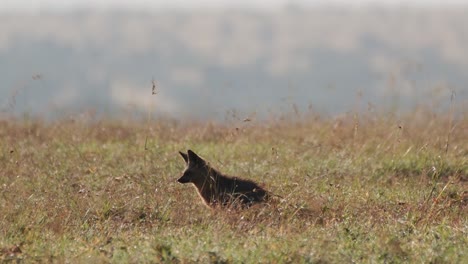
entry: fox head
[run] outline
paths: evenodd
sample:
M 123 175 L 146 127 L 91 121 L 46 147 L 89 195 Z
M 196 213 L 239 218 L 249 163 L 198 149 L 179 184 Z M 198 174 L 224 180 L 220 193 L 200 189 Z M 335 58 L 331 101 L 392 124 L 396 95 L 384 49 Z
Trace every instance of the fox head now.
M 189 149 L 186 154 L 182 152 L 179 152 L 182 157 L 186 163 L 187 166 L 183 174 L 178 180 L 179 183 L 198 183 L 206 181 L 209 174 L 209 167 L 206 161 Z

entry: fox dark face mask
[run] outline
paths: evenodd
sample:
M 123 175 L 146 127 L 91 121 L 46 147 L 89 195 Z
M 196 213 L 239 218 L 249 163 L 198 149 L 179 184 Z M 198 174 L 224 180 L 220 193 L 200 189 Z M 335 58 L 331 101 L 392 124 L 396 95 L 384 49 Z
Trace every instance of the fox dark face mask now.
M 197 176 L 198 174 L 196 173 L 204 172 L 203 170 L 206 166 L 206 162 L 200 157 L 192 151 L 188 149 L 187 154 L 180 152 L 178 153 L 181 155 L 185 162 L 187 166 L 183 174 L 178 180 L 179 183 L 185 183 L 194 182 L 194 180 Z

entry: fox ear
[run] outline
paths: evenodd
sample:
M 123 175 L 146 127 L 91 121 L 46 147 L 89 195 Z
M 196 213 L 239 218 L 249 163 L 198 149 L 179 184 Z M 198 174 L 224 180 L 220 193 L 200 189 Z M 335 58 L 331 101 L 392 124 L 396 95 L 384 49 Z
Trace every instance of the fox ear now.
M 205 160 L 204 160 L 195 153 L 193 151 L 189 150 L 187 151 L 188 155 L 188 159 L 190 163 L 205 165 L 206 164 Z
M 188 155 L 180 151 L 179 152 L 179 153 L 185 161 L 187 164 L 188 162 Z

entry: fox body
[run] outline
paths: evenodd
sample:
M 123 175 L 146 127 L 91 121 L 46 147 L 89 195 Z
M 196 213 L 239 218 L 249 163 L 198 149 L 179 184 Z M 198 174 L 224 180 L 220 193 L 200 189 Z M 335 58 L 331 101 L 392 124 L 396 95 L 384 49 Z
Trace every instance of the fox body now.
M 240 179 L 236 177 L 231 177 L 224 175 L 210 166 L 208 162 L 207 162 L 192 151 L 188 149 L 187 153 L 179 152 L 185 161 L 187 166 L 183 174 L 177 181 L 181 183 L 193 183 L 204 202 L 210 207 L 223 206 L 238 206 L 247 207 L 255 203 L 263 202 L 267 200 L 270 194 L 254 182 L 253 181 Z

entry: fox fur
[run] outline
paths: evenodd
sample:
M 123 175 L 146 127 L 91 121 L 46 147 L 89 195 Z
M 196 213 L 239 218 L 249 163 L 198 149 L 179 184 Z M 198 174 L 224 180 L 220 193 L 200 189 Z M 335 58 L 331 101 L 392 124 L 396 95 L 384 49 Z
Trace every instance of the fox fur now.
M 193 183 L 205 204 L 212 208 L 219 207 L 235 206 L 248 207 L 254 204 L 267 201 L 270 195 L 267 191 L 254 182 L 249 180 L 240 179 L 236 177 L 231 177 L 223 174 L 210 166 L 210 164 L 191 150 L 188 150 L 187 153 L 179 152 L 187 166 L 183 174 L 178 180 L 179 183 Z

